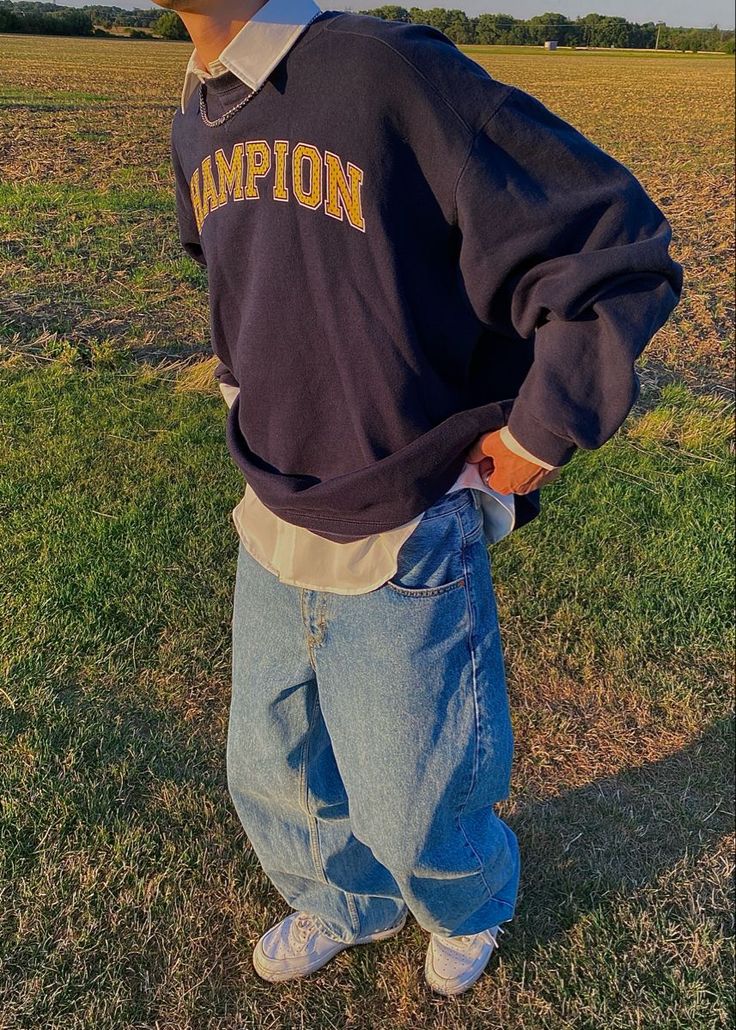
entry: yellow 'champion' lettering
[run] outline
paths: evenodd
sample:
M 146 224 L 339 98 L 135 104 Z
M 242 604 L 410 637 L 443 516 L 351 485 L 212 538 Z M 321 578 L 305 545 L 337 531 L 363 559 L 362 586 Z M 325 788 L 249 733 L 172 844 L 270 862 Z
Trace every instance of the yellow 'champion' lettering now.
M 218 175 L 219 188 L 218 193 L 218 206 L 224 205 L 228 199 L 228 194 L 236 201 L 243 200 L 243 143 L 238 143 L 233 148 L 230 162 L 228 162 L 222 149 L 217 150 L 215 156 Z
M 212 169 L 212 164 L 211 157 L 207 156 L 202 163 L 202 178 L 203 182 L 202 199 L 202 205 L 203 217 L 206 218 L 210 212 L 220 206 L 218 198 L 218 191 L 215 185 Z
M 286 159 L 289 149 L 289 142 L 284 140 L 277 140 L 273 142 L 276 159 L 275 172 L 275 183 L 273 189 L 273 199 L 283 201 L 288 201 L 289 197 L 286 182 Z
M 259 181 L 272 175 L 273 185 L 270 196 L 274 200 L 286 202 L 290 201 L 289 182 L 294 197 L 301 206 L 313 210 L 320 208 L 329 216 L 340 221 L 345 217 L 352 227 L 365 232 L 365 221 L 362 210 L 361 191 L 364 175 L 363 170 L 348 160 L 345 168 L 339 156 L 327 150 L 323 153 L 313 144 L 298 142 L 289 156 L 289 141 L 275 140 L 272 147 L 266 140 L 236 142 L 228 157 L 221 148 L 215 152 L 214 167 L 211 155 L 204 158 L 191 177 L 189 185 L 191 201 L 198 232 L 211 212 L 233 201 L 269 199 L 259 190 Z
M 266 141 L 250 141 L 246 143 L 247 161 L 247 167 L 245 197 L 249 199 L 259 199 L 260 195 L 255 180 L 268 174 L 271 164 L 271 149 Z

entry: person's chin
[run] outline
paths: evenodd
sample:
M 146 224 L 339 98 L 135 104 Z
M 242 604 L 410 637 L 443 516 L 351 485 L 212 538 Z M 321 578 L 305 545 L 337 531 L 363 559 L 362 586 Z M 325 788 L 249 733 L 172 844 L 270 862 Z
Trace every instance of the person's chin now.
M 163 8 L 176 12 L 183 10 L 187 10 L 189 6 L 189 0 L 152 0 L 153 3 Z

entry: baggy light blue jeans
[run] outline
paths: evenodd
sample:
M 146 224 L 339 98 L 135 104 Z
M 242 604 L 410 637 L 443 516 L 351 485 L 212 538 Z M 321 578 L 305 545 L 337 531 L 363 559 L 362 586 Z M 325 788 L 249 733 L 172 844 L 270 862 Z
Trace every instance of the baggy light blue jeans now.
M 516 835 L 494 812 L 494 804 L 509 795 L 513 741 L 495 597 L 477 493 L 466 488 L 444 496 L 431 507 L 399 551 L 397 574 L 382 587 L 357 596 L 309 590 L 282 583 L 239 545 L 233 614 L 233 680 L 227 744 L 228 788 L 244 830 L 266 875 L 290 907 L 310 913 L 322 930 L 345 944 L 394 924 L 408 908 L 423 929 L 445 936 L 475 933 L 513 918 L 521 865 Z

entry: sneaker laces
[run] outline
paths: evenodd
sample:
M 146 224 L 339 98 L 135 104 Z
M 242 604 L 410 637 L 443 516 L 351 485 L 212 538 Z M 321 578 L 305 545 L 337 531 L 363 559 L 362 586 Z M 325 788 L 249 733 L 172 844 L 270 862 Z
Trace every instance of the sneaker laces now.
M 319 931 L 309 914 L 305 913 L 298 913 L 291 922 L 290 934 L 293 942 L 301 950 L 306 946 L 310 938 L 315 931 Z

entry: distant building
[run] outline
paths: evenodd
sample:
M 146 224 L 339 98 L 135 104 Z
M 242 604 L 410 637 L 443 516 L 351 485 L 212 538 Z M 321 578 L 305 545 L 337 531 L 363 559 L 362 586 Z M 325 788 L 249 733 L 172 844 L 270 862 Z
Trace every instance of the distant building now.
M 556 50 L 558 46 L 558 40 L 549 40 L 544 42 L 544 48 L 548 50 Z

